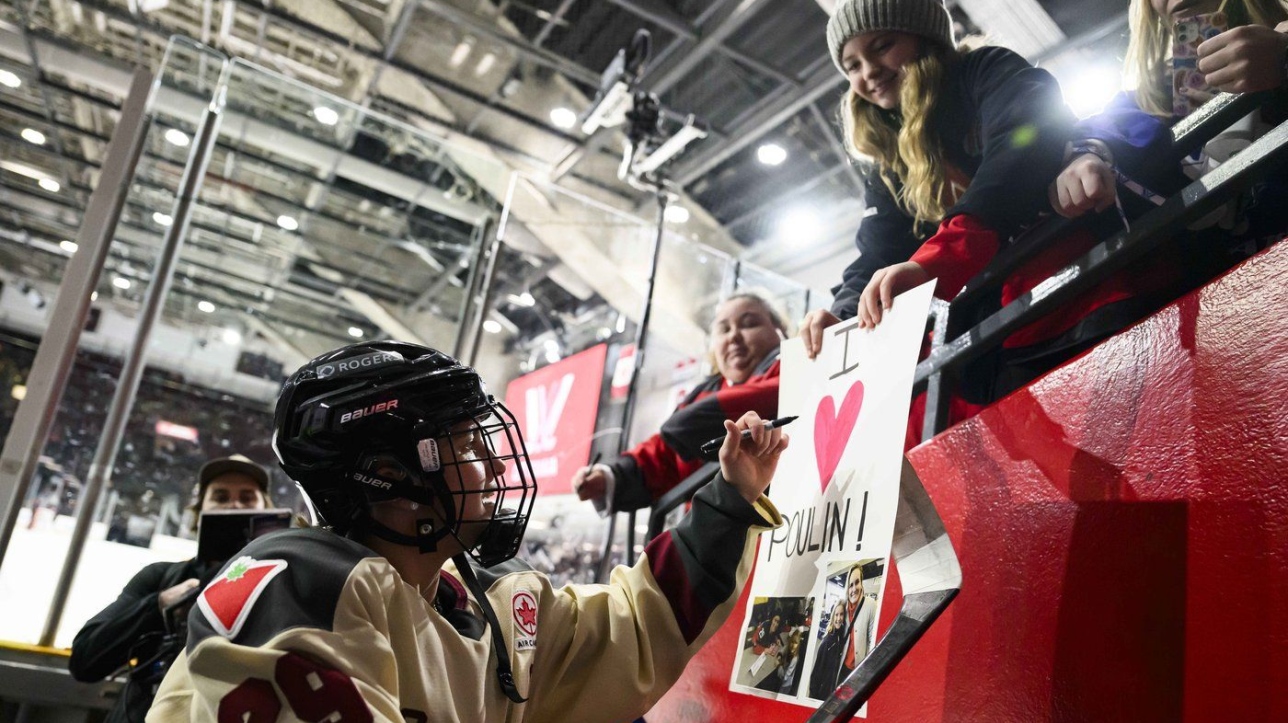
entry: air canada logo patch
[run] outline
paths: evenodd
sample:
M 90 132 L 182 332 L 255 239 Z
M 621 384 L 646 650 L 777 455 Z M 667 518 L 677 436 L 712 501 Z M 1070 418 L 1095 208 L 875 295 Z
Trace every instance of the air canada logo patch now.
M 222 575 L 209 584 L 198 598 L 198 604 L 206 619 L 218 634 L 231 639 L 238 635 L 256 601 L 273 578 L 288 566 L 285 560 L 257 560 L 248 556 L 242 556 L 231 563 Z
M 515 651 L 521 651 L 534 650 L 536 641 L 538 610 L 536 598 L 530 591 L 517 591 L 512 598 L 512 612 L 515 630 Z

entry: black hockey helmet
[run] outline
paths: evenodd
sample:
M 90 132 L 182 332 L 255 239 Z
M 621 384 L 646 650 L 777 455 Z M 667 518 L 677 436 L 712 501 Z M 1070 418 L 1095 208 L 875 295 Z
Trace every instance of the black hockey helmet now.
M 341 535 L 359 527 L 394 542 L 433 551 L 444 537 L 451 535 L 481 564 L 490 565 L 509 559 L 517 552 L 532 506 L 536 488 L 521 434 L 512 414 L 488 394 L 479 374 L 450 356 L 430 348 L 398 341 L 376 341 L 355 344 L 324 354 L 306 364 L 287 380 L 279 396 L 275 413 L 273 446 L 284 471 L 298 482 L 321 517 Z M 435 517 L 418 520 L 416 536 L 407 536 L 373 521 L 367 513 L 370 504 L 401 497 L 436 510 Z M 490 478 L 485 490 L 462 490 L 460 483 L 450 484 L 446 473 L 453 468 L 463 475 L 470 464 L 474 475 Z M 489 518 L 463 519 L 470 494 L 492 499 Z M 485 526 L 463 536 L 465 526 Z

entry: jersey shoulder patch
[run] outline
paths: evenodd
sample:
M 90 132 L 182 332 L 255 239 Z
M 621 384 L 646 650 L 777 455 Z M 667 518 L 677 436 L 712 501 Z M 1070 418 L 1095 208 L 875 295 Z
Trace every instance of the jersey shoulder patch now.
M 190 653 L 202 640 L 218 636 L 244 645 L 259 646 L 289 628 L 304 627 L 332 630 L 336 608 L 354 569 L 364 559 L 376 555 L 368 549 L 328 531 L 310 528 L 278 532 L 253 541 L 222 569 L 201 593 L 189 617 L 188 649 Z
M 244 555 L 235 560 L 226 570 L 206 587 L 198 598 L 198 606 L 215 632 L 226 638 L 236 637 L 253 607 L 268 584 L 278 574 L 287 568 L 288 564 L 285 560 L 259 560 Z

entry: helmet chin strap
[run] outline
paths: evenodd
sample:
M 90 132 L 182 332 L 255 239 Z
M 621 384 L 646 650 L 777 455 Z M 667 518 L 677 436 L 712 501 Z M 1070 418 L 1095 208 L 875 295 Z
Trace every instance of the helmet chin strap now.
M 417 520 L 417 530 L 415 535 L 409 535 L 397 531 L 371 518 L 370 514 L 364 514 L 356 521 L 354 526 L 377 537 L 392 543 L 406 546 L 415 547 L 422 553 L 435 552 L 438 548 L 438 543 L 452 533 L 448 527 L 435 527 L 433 520 L 429 518 L 424 518 Z
M 461 553 L 453 557 L 459 574 L 481 608 L 489 627 L 498 659 L 496 670 L 498 682 L 506 696 L 515 703 L 523 703 L 528 700 L 518 692 L 513 674 L 508 649 L 497 618 L 471 566 L 468 554 Z

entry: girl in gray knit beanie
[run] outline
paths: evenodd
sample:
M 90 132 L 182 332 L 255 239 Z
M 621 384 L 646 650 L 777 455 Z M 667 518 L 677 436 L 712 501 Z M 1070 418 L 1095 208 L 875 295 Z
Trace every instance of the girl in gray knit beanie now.
M 875 160 L 882 170 L 902 181 L 901 204 L 919 222 L 935 222 L 944 215 L 948 180 L 942 164 L 935 161 L 936 147 L 925 122 L 940 96 L 946 66 L 957 58 L 950 15 L 941 0 L 841 0 L 828 24 L 826 36 L 831 57 L 851 86 L 841 110 L 847 147 L 858 158 Z
M 1046 190 L 1062 168 L 1065 145 L 1072 135 L 1073 119 L 1052 76 L 1006 48 L 982 47 L 967 51 L 955 47 L 951 17 L 941 0 L 840 0 L 825 32 L 829 54 L 849 84 L 839 110 L 847 151 L 867 167 L 865 202 L 868 208 L 857 235 L 858 258 L 844 271 L 830 310 L 816 309 L 803 320 L 800 333 L 810 358 L 819 354 L 825 327 L 855 316 L 863 328 L 874 328 L 896 295 L 931 280 L 938 280 L 936 295 L 950 300 L 975 273 L 984 268 L 999 246 L 1051 208 Z

